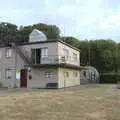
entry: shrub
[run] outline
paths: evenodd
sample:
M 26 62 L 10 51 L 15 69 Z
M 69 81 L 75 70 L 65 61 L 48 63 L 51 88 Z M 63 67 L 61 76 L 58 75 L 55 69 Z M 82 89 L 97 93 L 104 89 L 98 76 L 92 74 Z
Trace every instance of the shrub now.
M 100 83 L 118 83 L 116 82 L 120 81 L 120 75 L 118 74 L 101 74 L 100 77 Z

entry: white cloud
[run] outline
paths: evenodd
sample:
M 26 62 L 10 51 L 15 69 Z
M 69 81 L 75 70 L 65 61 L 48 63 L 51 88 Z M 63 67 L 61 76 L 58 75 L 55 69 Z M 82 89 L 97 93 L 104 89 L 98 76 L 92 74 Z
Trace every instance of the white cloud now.
M 100 28 L 103 29 L 118 29 L 116 28 L 120 27 L 120 21 L 119 23 L 120 19 L 120 12 L 116 13 L 114 13 L 114 15 L 109 16 L 99 23 Z
M 108 37 L 113 35 L 119 29 L 120 25 L 120 9 L 116 8 L 113 9 L 113 5 L 114 3 L 107 0 L 106 1 L 102 0 L 47 0 L 41 1 L 37 0 L 28 3 L 28 0 L 27 0 L 23 6 L 17 3 L 17 7 L 6 7 L 6 9 L 0 7 L 0 15 L 11 20 L 14 23 L 26 25 L 27 24 L 31 24 L 39 22 L 43 22 L 49 24 L 54 24 L 61 28 L 62 34 L 64 34 L 77 37 L 81 38 L 88 38 L 88 39 L 94 36 L 94 38 L 100 36 L 98 37 L 108 36 Z M 10 4 L 13 5 L 14 2 Z M 64 27 L 65 25 L 65 31 L 64 29 L 63 25 Z M 111 6 L 110 10 L 109 6 Z M 21 1 L 24 2 L 24 0 Z M 112 3 L 111 5 L 109 4 Z

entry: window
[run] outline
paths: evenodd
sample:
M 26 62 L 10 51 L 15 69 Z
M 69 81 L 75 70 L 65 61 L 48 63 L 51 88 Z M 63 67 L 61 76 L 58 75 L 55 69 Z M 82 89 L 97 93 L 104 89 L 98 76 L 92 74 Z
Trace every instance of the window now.
M 10 49 L 6 49 L 6 57 L 9 58 L 7 57 L 12 57 L 12 49 L 8 48 Z
M 69 73 L 67 72 L 65 72 L 65 77 L 69 77 Z
M 69 53 L 67 49 L 63 48 L 63 53 L 65 57 L 65 58 L 67 61 L 69 57 Z
M 76 77 L 78 76 L 78 72 L 73 72 L 73 76 Z
M 48 57 L 48 48 L 37 48 L 35 49 L 31 49 L 31 54 L 32 62 L 35 64 L 41 64 L 41 57 L 44 58 L 44 57 Z
M 84 77 L 86 77 L 86 71 L 84 71 L 83 75 L 84 73 Z
M 2 52 L 0 50 L 0 60 L 2 57 Z
M 51 71 L 47 71 L 49 72 L 45 72 L 45 78 L 52 78 L 53 76 L 53 72 Z
M 0 70 L 0 81 L 2 78 L 2 72 Z
M 48 57 L 48 48 L 42 48 L 41 51 L 41 56 L 44 57 Z
M 36 49 L 31 49 L 31 55 L 32 63 L 34 63 L 35 65 L 36 61 Z
M 76 62 L 77 62 L 77 54 L 73 53 L 73 61 Z
M 5 75 L 6 73 L 6 79 L 11 79 L 12 77 L 12 71 L 8 69 L 7 68 Z

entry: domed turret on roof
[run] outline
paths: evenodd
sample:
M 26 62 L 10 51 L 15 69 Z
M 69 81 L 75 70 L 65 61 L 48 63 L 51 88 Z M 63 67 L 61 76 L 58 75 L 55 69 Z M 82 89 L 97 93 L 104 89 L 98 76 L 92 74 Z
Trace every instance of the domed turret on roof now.
M 35 29 L 30 33 L 29 38 L 29 42 L 33 42 L 46 41 L 47 39 L 46 35 L 41 31 L 40 31 L 36 29 Z

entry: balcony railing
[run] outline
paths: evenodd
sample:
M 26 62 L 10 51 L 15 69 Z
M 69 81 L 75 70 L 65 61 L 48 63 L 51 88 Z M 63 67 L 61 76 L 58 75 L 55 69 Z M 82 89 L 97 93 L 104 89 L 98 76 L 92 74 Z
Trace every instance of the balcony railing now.
M 37 59 L 37 60 L 33 58 L 32 59 L 32 64 L 56 64 L 67 63 L 75 65 L 79 65 L 79 60 L 77 60 L 79 59 L 75 60 L 71 57 L 69 55 L 69 57 L 54 55 L 50 55 L 52 56 L 43 56 L 39 58 L 41 59 Z

